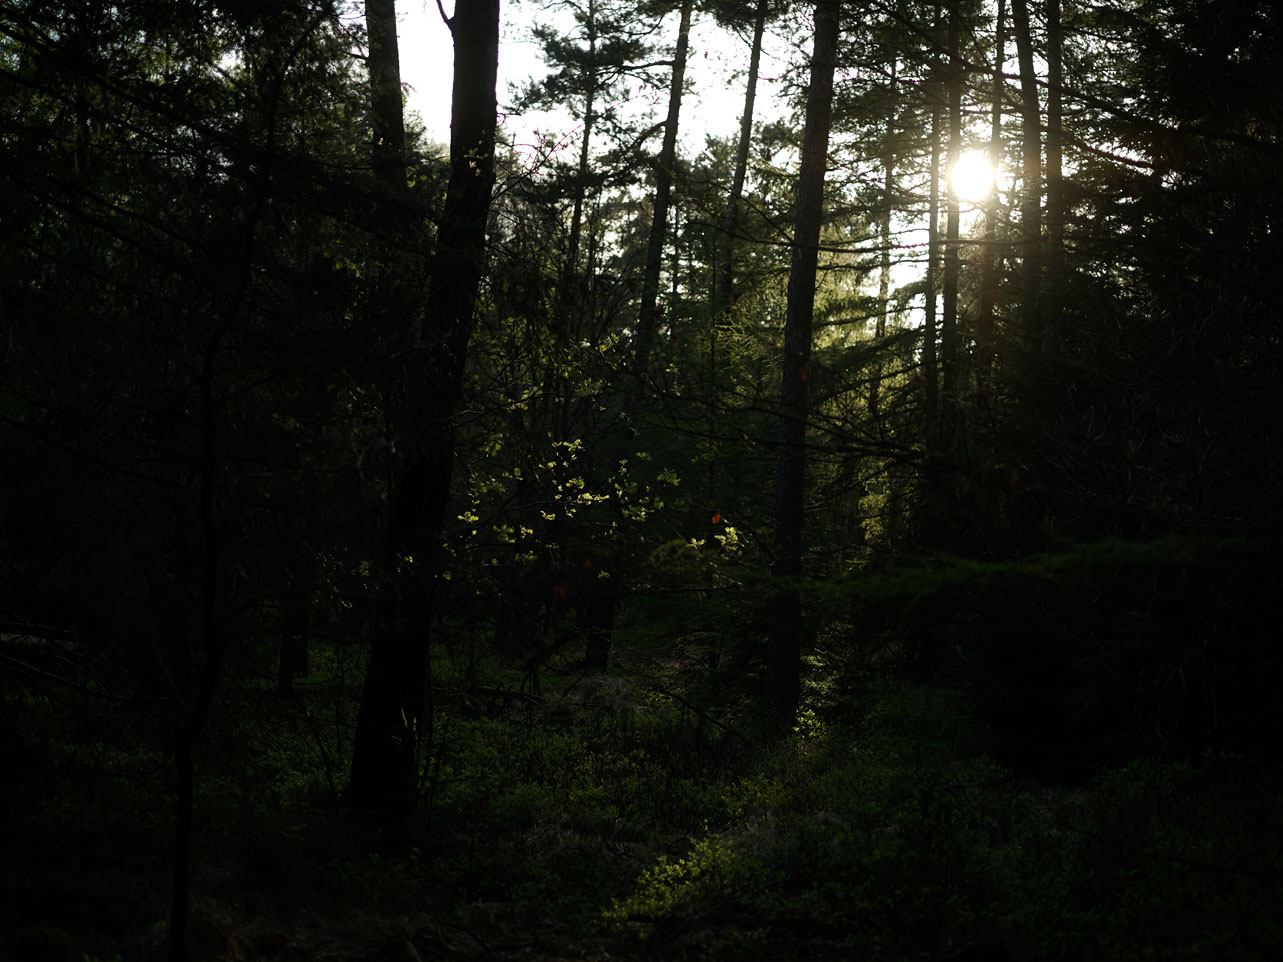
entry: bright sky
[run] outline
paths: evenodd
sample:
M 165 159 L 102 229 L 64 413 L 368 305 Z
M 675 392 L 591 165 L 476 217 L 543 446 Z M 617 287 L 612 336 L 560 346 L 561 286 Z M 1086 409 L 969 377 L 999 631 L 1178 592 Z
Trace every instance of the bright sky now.
M 684 149 L 689 153 L 703 148 L 705 132 L 727 137 L 737 132 L 743 105 L 743 73 L 747 67 L 749 46 L 710 23 L 696 20 L 692 30 L 688 75 L 694 93 L 683 104 L 680 124 Z M 448 145 L 453 53 L 450 35 L 433 0 L 398 0 L 399 46 L 402 80 L 410 86 L 409 109 L 421 115 L 430 138 Z M 535 3 L 502 0 L 498 90 L 501 110 L 508 98 L 509 85 L 546 73 L 535 45 L 529 40 L 528 25 L 538 13 Z M 508 119 L 519 145 L 533 142 L 532 129 L 537 128 L 559 135 L 572 134 L 573 123 L 568 116 L 549 116 Z M 756 118 L 776 111 L 771 105 L 772 81 L 783 69 L 782 62 L 768 54 L 763 57 Z M 641 107 L 654 103 L 658 110 L 666 109 L 667 89 L 633 87 L 631 94 Z M 676 33 L 677 16 L 673 15 L 664 26 Z M 447 12 L 453 12 L 452 0 L 444 0 Z
M 687 73 L 691 89 L 683 103 L 680 124 L 682 150 L 690 157 L 703 150 L 705 135 L 732 136 L 738 132 L 749 53 L 748 39 L 742 40 L 717 27 L 711 20 L 694 20 Z M 410 86 L 408 108 L 422 116 L 429 138 L 448 145 L 453 62 L 451 38 L 434 0 L 398 0 L 399 45 L 402 80 Z M 535 45 L 529 38 L 530 19 L 539 14 L 535 0 L 502 0 L 498 90 L 500 109 L 508 102 L 510 85 L 547 73 Z M 754 119 L 774 118 L 780 114 L 778 82 L 787 67 L 788 47 L 768 28 Z M 536 143 L 536 129 L 553 135 L 569 147 L 578 143 L 574 123 L 568 113 L 505 119 L 518 148 Z M 978 216 L 975 204 L 987 193 L 993 174 L 980 151 L 971 151 L 955 175 L 969 221 Z M 650 105 L 657 113 L 667 108 L 667 89 L 636 86 L 629 92 L 641 111 Z M 898 286 L 919 276 L 922 268 L 912 258 L 896 265 L 892 283 Z M 675 41 L 677 16 L 668 17 L 666 43 Z M 925 241 L 925 231 L 902 236 L 902 242 Z M 453 12 L 453 0 L 442 0 L 448 12 Z M 525 149 L 522 153 L 537 165 L 533 153 Z

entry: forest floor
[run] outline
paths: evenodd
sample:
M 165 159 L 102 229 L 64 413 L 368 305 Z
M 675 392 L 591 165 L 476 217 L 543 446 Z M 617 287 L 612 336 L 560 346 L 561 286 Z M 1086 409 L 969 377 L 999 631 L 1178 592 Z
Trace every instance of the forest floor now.
M 865 678 L 862 688 L 816 700 L 789 737 L 770 741 L 751 734 L 747 712 L 708 708 L 709 693 L 670 663 L 630 667 L 600 678 L 550 672 L 539 700 L 500 697 L 519 683 L 499 676 L 473 686 L 442 686 L 434 752 L 418 816 L 392 837 L 336 806 L 333 787 L 342 745 L 322 736 L 316 714 L 329 697 L 320 681 L 294 700 L 231 692 L 207 745 L 201 784 L 198 859 L 192 887 L 193 959 L 335 962 L 675 960 L 1276 959 L 1283 940 L 1283 819 L 1278 772 L 1269 764 L 1224 756 L 1179 762 L 1141 761 L 1069 780 L 1030 777 L 993 759 L 996 737 L 972 717 L 961 692 Z M 0 878 L 0 959 L 40 962 L 130 962 L 165 958 L 170 838 L 169 778 L 151 719 L 87 729 L 74 709 L 33 701 L 5 743 L 5 771 L 20 774 L 2 793 L 8 835 Z

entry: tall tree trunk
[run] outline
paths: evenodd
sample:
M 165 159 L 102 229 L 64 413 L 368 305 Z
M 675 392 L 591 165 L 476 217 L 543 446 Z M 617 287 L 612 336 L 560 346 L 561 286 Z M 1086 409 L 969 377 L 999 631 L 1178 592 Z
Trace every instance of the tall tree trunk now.
M 485 262 L 485 231 L 494 180 L 494 143 L 499 11 L 498 0 L 458 0 L 450 25 L 455 49 L 450 174 L 425 305 L 424 322 L 406 363 L 403 451 L 389 491 L 389 543 L 392 571 L 363 687 L 347 801 L 351 806 L 393 818 L 410 813 L 417 802 L 419 741 L 430 736 L 428 649 L 436 571 L 453 467 L 453 416 L 461 393 L 466 352 L 473 325 L 473 310 Z
M 199 479 L 197 497 L 200 540 L 200 559 L 195 582 L 199 601 L 196 639 L 202 660 L 184 665 L 180 682 L 180 717 L 176 726 L 173 753 L 176 783 L 175 832 L 168 954 L 171 962 L 186 962 L 190 958 L 189 935 L 190 876 L 194 837 L 194 814 L 196 779 L 195 746 L 210 715 L 226 652 L 227 639 L 219 624 L 221 571 L 223 566 L 219 511 L 218 480 L 221 470 L 218 423 L 221 398 L 216 397 L 215 382 L 223 332 L 231 325 L 220 325 L 205 347 L 199 383 L 200 452 L 198 461 Z M 249 224 L 241 280 L 233 311 L 239 311 L 252 269 L 253 236 L 261 205 Z M 174 615 L 174 639 L 190 638 L 185 611 L 180 608 Z
M 674 54 L 669 103 L 662 148 L 657 169 L 652 221 L 638 319 L 633 369 L 638 378 L 643 377 L 648 365 L 656 318 L 656 306 L 676 156 L 676 144 L 688 49 L 693 0 L 683 0 L 676 48 Z
M 733 290 L 733 261 L 734 237 L 737 226 L 751 143 L 756 91 L 758 83 L 763 36 L 770 0 L 759 0 L 754 22 L 754 29 L 741 123 L 732 182 L 718 240 L 715 274 L 713 315 L 719 314 L 732 304 Z
M 995 342 L 994 312 L 997 300 L 1001 263 L 997 249 L 997 242 L 1000 213 L 999 174 L 1002 168 L 1002 122 L 1005 85 L 1003 70 L 1005 55 L 1005 0 L 998 0 L 995 28 L 995 60 L 994 65 L 989 158 L 995 177 L 985 204 L 985 243 L 982 250 L 980 302 L 976 327 L 977 353 L 976 368 L 977 400 L 982 409 L 988 406 L 991 369 Z
M 1043 344 L 1044 353 L 1054 354 L 1059 350 L 1062 322 L 1066 275 L 1063 241 L 1064 228 L 1063 153 L 1063 81 L 1060 0 L 1047 0 L 1047 33 L 1046 56 L 1048 67 L 1047 131 L 1046 138 L 1047 224 L 1046 248 L 1048 279 L 1051 289 L 1048 315 Z
M 575 181 L 573 209 L 567 248 L 566 277 L 573 285 L 578 267 L 578 255 L 582 230 L 583 211 L 589 167 L 590 145 L 595 119 L 595 112 L 598 81 L 597 48 L 597 32 L 595 14 L 596 7 L 595 0 L 588 0 L 586 28 L 589 47 L 588 58 L 588 82 L 585 97 L 583 128 L 578 165 Z
M 405 137 L 402 110 L 402 96 L 396 23 L 395 0 L 366 0 L 366 18 L 369 53 L 367 66 L 370 84 L 372 131 L 372 167 L 381 184 L 396 193 L 404 192 L 406 185 Z
M 808 410 L 808 387 L 823 194 L 831 120 L 835 65 L 840 26 L 840 0 L 821 0 L 814 12 L 815 31 L 800 169 L 795 206 L 795 221 L 787 299 L 775 498 L 773 576 L 789 580 L 801 575 L 805 489 L 805 441 Z M 800 691 L 800 656 L 802 632 L 801 598 L 785 583 L 770 602 L 765 689 L 766 709 L 776 724 L 791 725 L 796 715 Z
M 708 444 L 707 500 L 712 507 L 716 498 L 717 470 L 715 426 L 719 401 L 718 363 L 718 327 L 723 315 L 733 302 L 734 272 L 734 247 L 752 137 L 752 129 L 765 23 L 768 15 L 770 0 L 758 0 L 741 121 L 732 181 L 716 245 L 708 329 L 706 424 Z
M 1022 250 L 1021 284 L 1022 308 L 1022 334 L 1028 354 L 1040 350 L 1044 333 L 1041 312 L 1041 164 L 1040 111 L 1027 4 L 1027 0 L 1012 0 L 1012 24 L 1017 47 L 1021 90 L 1022 138 L 1021 246 Z
M 186 962 L 190 958 L 189 929 L 190 876 L 193 840 L 194 790 L 194 767 L 191 741 L 184 726 L 176 733 L 173 752 L 175 767 L 175 847 L 173 858 L 171 901 L 168 938 L 170 962 Z
M 962 139 L 962 116 L 961 105 L 962 89 L 965 79 L 959 56 L 960 32 L 960 15 L 958 4 L 954 3 L 948 10 L 948 61 L 946 87 L 949 128 L 946 168 L 949 172 L 946 201 L 947 217 L 944 257 L 940 362 L 942 395 L 940 448 L 942 452 L 952 452 L 958 439 L 957 410 L 958 406 L 960 337 L 958 313 L 958 295 L 960 264 L 960 200 L 954 181 L 953 171 L 960 158 Z
M 890 66 L 886 128 L 887 145 L 883 160 L 883 208 L 880 215 L 879 232 L 880 254 L 878 312 L 875 324 L 875 339 L 879 344 L 885 337 L 888 324 L 891 265 L 891 223 L 896 193 L 894 143 L 898 96 L 897 77 L 898 59 L 893 55 Z M 879 353 L 875 358 L 870 384 L 868 406 L 869 412 L 879 433 L 883 431 L 880 419 L 880 390 L 883 367 L 882 357 Z
M 579 342 L 583 333 L 587 279 L 579 270 L 584 207 L 590 170 L 591 141 L 595 123 L 598 86 L 596 0 L 588 0 L 586 26 L 588 45 L 587 87 L 584 97 L 583 124 L 577 169 L 574 178 L 572 213 L 565 260 L 562 267 L 551 331 L 556 341 L 555 350 L 546 366 L 542 403 L 549 436 L 556 441 L 566 440 L 569 431 L 571 402 L 574 392 L 568 372 L 571 346 Z
M 930 135 L 931 143 L 930 165 L 928 188 L 928 258 L 925 283 L 924 318 L 921 357 L 925 409 L 924 414 L 924 431 L 927 460 L 934 459 L 939 407 L 939 385 L 937 361 L 937 304 L 939 261 L 939 187 L 941 109 L 938 103 L 932 106 Z

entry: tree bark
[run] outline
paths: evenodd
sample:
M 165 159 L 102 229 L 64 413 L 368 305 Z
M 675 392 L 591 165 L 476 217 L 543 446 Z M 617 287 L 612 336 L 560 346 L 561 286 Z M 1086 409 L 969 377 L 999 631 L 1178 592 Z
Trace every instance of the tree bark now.
M 579 154 L 573 185 L 572 213 L 566 253 L 557 294 L 557 306 L 551 327 L 556 341 L 556 363 L 547 364 L 543 394 L 544 419 L 552 440 L 561 441 L 568 437 L 571 402 L 574 392 L 568 375 L 570 347 L 582 337 L 586 299 L 591 267 L 586 277 L 579 272 L 580 251 L 591 154 L 591 142 L 596 119 L 596 108 L 599 83 L 599 66 L 597 62 L 596 0 L 588 0 L 585 26 L 588 45 L 586 90 L 584 94 L 583 123 Z
M 220 325 L 205 347 L 199 383 L 200 441 L 198 499 L 200 551 L 196 581 L 199 603 L 196 640 L 203 659 L 183 665 L 179 688 L 179 709 L 173 751 L 176 784 L 175 831 L 169 937 L 170 962 L 187 962 L 190 957 L 189 935 L 191 862 L 193 853 L 196 774 L 194 754 L 196 743 L 210 715 L 227 651 L 227 638 L 219 624 L 223 562 L 219 509 L 218 480 L 223 470 L 219 453 L 218 411 L 220 399 L 216 396 L 215 381 L 224 325 Z M 255 216 L 247 228 L 247 240 L 239 293 L 234 302 L 233 313 L 239 309 L 251 271 Z M 175 637 L 181 639 L 189 635 L 183 614 L 175 612 Z
M 716 278 L 714 288 L 714 317 L 727 309 L 733 301 L 733 262 L 734 242 L 752 137 L 752 128 L 764 30 L 770 0 L 759 0 L 754 22 L 754 29 L 741 123 L 732 182 L 719 236 L 715 268 Z
M 1022 334 L 1027 354 L 1041 350 L 1043 335 L 1041 311 L 1041 158 L 1040 111 L 1027 4 L 1026 0 L 1012 0 L 1012 24 L 1018 52 L 1021 94 L 1022 144 L 1021 244 L 1022 252 L 1021 283 Z
M 708 321 L 707 392 L 705 413 L 708 442 L 708 461 L 706 498 L 709 505 L 715 505 L 717 498 L 717 444 L 715 440 L 720 395 L 719 384 L 718 327 L 725 313 L 734 302 L 734 247 L 752 137 L 752 129 L 764 31 L 771 0 L 758 0 L 742 114 L 731 186 L 718 237 L 714 263 L 711 304 Z
M 693 0 L 683 0 L 678 37 L 674 56 L 668 110 L 661 153 L 656 171 L 656 187 L 636 335 L 633 370 L 636 377 L 642 378 L 648 365 L 657 311 L 656 307 L 676 156 L 676 144 L 688 49 Z
M 886 128 L 887 147 L 883 159 L 883 209 L 880 216 L 879 229 L 880 251 L 878 313 L 875 324 L 875 339 L 879 343 L 885 338 L 888 322 L 891 267 L 891 222 L 896 192 L 894 139 L 897 114 L 897 75 L 898 59 L 893 55 L 890 66 Z M 868 405 L 869 413 L 879 433 L 882 429 L 880 414 L 880 391 L 883 366 L 881 354 L 875 357 L 870 383 Z
M 994 312 L 997 300 L 1001 263 L 997 250 L 997 242 L 1000 213 L 999 176 L 1002 166 L 1002 132 L 1003 98 L 1005 87 L 1003 64 L 1005 56 L 1005 0 L 998 0 L 995 28 L 995 60 L 994 64 L 989 157 L 995 176 L 985 207 L 985 243 L 982 248 L 980 301 L 976 327 L 977 353 L 976 365 L 977 401 L 982 408 L 988 407 L 990 378 L 995 342 Z
M 941 108 L 937 103 L 931 111 L 931 148 L 928 190 L 928 258 L 925 282 L 924 319 L 921 358 L 924 398 L 924 432 L 928 459 L 934 458 L 939 404 L 939 385 L 937 359 L 937 305 L 939 258 L 939 185 Z
M 498 0 L 458 0 L 450 25 L 455 53 L 449 178 L 427 295 L 422 328 L 408 353 L 403 374 L 405 397 L 403 448 L 390 485 L 388 529 L 390 577 L 382 604 L 361 698 L 347 801 L 350 806 L 394 818 L 412 813 L 417 799 L 420 742 L 431 737 L 428 667 L 429 635 L 442 534 L 453 468 L 453 417 L 462 389 L 466 353 L 473 326 L 473 310 L 485 263 L 485 232 L 494 180 L 494 145 L 499 12 Z
M 589 164 L 591 139 L 595 120 L 595 112 L 598 83 L 597 47 L 597 33 L 595 13 L 595 0 L 588 0 L 588 11 L 586 25 L 589 48 L 588 57 L 588 80 L 584 111 L 583 130 L 575 182 L 572 216 L 568 241 L 565 277 L 573 285 L 577 274 L 585 195 Z
M 1063 78 L 1060 0 L 1047 0 L 1047 32 L 1046 55 L 1048 67 L 1048 87 L 1046 153 L 1047 207 L 1046 255 L 1050 290 L 1049 316 L 1044 331 L 1043 352 L 1049 354 L 1056 354 L 1062 334 L 1062 307 L 1065 295 L 1065 262 L 1063 245 L 1064 225 L 1063 156 Z
M 946 91 L 949 125 L 946 168 L 949 172 L 946 201 L 947 216 L 943 271 L 941 340 L 940 360 L 942 397 L 940 451 L 951 452 L 958 440 L 957 405 L 959 382 L 960 335 L 958 313 L 958 295 L 960 264 L 960 202 L 952 173 L 961 155 L 962 133 L 961 96 L 965 79 L 959 56 L 960 32 L 960 12 L 956 3 L 950 7 L 948 17 L 948 56 Z
M 405 141 L 395 5 L 395 0 L 366 0 L 366 19 L 369 50 L 367 66 L 370 85 L 372 130 L 372 165 L 376 178 L 392 192 L 404 192 L 406 185 Z
M 808 407 L 808 387 L 819 242 L 833 98 L 833 82 L 840 25 L 840 0 L 823 0 L 815 8 L 815 32 L 795 212 L 795 220 L 788 287 L 778 441 L 772 574 L 783 582 L 770 604 L 765 689 L 766 711 L 776 725 L 791 725 L 796 715 L 800 693 L 800 656 L 802 632 L 802 608 L 799 594 L 786 582 L 801 575 L 805 489 L 805 442 Z
M 707 395 L 705 412 L 708 443 L 707 501 L 711 506 L 716 502 L 717 470 L 715 424 L 718 414 L 720 392 L 719 388 L 718 327 L 725 313 L 734 302 L 734 257 L 735 239 L 752 138 L 752 128 L 765 24 L 769 10 L 770 0 L 758 0 L 741 121 L 731 185 L 717 238 L 708 324 Z

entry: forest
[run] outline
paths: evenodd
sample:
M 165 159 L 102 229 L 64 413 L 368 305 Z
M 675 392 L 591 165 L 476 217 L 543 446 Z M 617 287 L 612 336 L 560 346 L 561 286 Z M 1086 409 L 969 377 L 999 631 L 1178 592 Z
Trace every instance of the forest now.
M 406 102 L 395 0 L 0 0 L 0 958 L 24 962 L 476 962 L 1270 960 L 1283 956 L 1283 665 L 1271 599 L 1283 591 L 1283 404 L 1279 404 L 1283 181 L 1283 11 L 1271 0 L 554 0 L 437 2 L 455 54 L 449 144 L 436 144 Z M 738 134 L 703 137 L 691 34 L 700 23 L 740 57 Z M 542 54 L 541 73 L 502 90 L 496 68 L 519 22 Z M 543 111 L 570 121 L 533 148 L 516 143 L 510 118 Z

